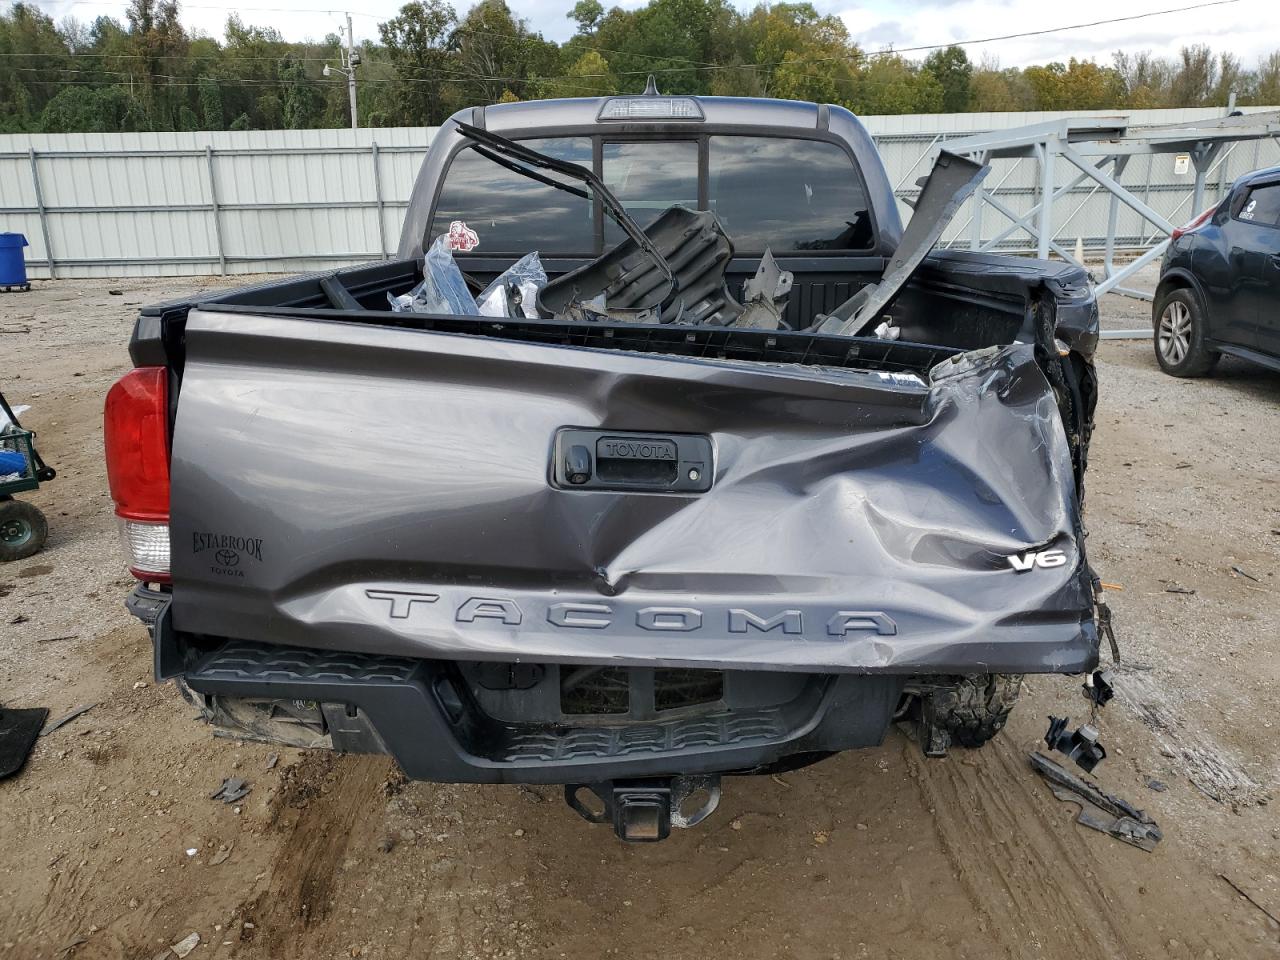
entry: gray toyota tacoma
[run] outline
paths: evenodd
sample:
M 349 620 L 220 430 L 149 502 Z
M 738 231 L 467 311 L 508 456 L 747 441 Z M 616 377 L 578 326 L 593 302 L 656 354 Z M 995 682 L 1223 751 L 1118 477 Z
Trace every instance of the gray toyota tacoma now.
M 1084 273 L 1074 265 L 934 248 L 943 228 L 986 169 L 941 152 L 905 231 L 876 146 L 855 116 L 836 106 L 768 100 L 645 96 L 477 106 L 440 128 L 416 181 L 396 259 L 144 308 L 129 347 L 135 368 L 110 390 L 105 412 L 108 474 L 136 585 L 128 604 L 153 635 L 156 678 L 173 680 L 212 723 L 246 739 L 392 755 L 408 777 L 429 781 L 561 784 L 572 808 L 630 840 L 656 840 L 706 817 L 719 799 L 721 777 L 797 768 L 843 750 L 879 744 L 897 721 L 932 755 L 983 744 L 1003 727 L 1025 673 L 1084 674 L 1096 667 L 1106 608 L 1084 552 L 1083 482 L 1096 393 L 1097 308 Z M 507 269 L 533 259 L 543 275 L 526 283 Z

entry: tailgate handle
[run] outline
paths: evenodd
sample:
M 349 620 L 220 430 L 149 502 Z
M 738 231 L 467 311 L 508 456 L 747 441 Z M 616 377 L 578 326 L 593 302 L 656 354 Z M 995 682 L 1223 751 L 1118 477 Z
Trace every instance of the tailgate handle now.
M 571 489 L 596 489 L 653 492 L 699 493 L 710 489 L 713 474 L 712 445 L 709 437 L 702 435 L 645 433 L 626 431 L 607 431 L 566 428 L 558 431 L 554 445 L 552 478 L 555 486 Z

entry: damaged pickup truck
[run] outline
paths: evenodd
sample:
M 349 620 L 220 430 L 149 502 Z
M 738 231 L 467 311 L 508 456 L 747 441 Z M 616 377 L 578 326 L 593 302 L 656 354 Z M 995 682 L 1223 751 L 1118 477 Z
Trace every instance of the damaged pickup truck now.
M 105 442 L 111 487 L 137 585 L 128 606 L 152 631 L 157 679 L 172 679 L 211 722 L 243 738 L 393 756 L 409 777 L 428 781 L 562 784 L 571 807 L 628 840 L 657 840 L 707 817 L 719 800 L 721 777 L 793 769 L 843 750 L 879 744 L 895 721 L 912 726 L 928 755 L 984 744 L 1003 727 L 1025 673 L 1085 674 L 1096 666 L 1106 607 L 1084 552 L 1083 481 L 1095 399 L 1096 304 L 1082 271 L 1071 265 L 932 248 L 985 169 L 943 151 L 904 231 L 886 172 L 863 125 L 843 108 L 795 102 L 644 96 L 506 104 L 464 111 L 440 128 L 417 179 L 396 259 L 145 308 L 129 347 L 135 367 L 109 392 Z

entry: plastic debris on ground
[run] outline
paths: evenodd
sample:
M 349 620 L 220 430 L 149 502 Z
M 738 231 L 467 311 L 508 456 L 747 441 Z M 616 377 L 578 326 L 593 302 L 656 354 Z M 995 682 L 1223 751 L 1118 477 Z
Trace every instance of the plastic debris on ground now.
M 1150 853 L 1162 838 L 1162 832 L 1154 820 L 1143 811 L 1122 798 L 1105 793 L 1093 783 L 1076 776 L 1045 755 L 1037 752 L 1030 755 L 1031 765 L 1047 782 L 1055 797 L 1059 800 L 1073 802 L 1081 807 L 1076 821 Z
M 11 709 L 0 708 L 0 779 L 16 774 L 24 765 L 45 721 L 48 712 L 45 708 Z
M 469 316 L 478 316 L 480 311 L 452 254 L 449 235 L 442 235 L 434 241 L 424 257 L 423 280 L 407 293 L 399 296 L 387 295 L 392 311 Z
M 9 481 L 16 481 L 26 474 L 28 470 L 28 462 L 25 454 L 15 451 L 0 449 L 0 482 Z
M 7 428 L 17 429 L 17 425 L 9 419 L 2 406 L 0 406 L 0 433 L 5 432 Z M 29 405 L 16 405 L 11 408 L 15 417 L 19 417 L 24 413 L 31 409 Z
M 171 945 L 170 950 L 181 960 L 193 952 L 202 940 L 197 932 L 193 932 L 184 939 L 176 943 Z
M 0 482 L 16 481 L 27 473 L 29 465 L 25 454 L 17 450 L 9 449 L 0 441 Z M 0 437 L 18 432 L 20 426 L 8 417 L 2 405 L 0 405 Z M 19 405 L 12 408 L 15 417 L 19 416 L 31 408 L 26 405 Z
M 538 319 L 537 299 L 539 292 L 548 283 L 548 277 L 536 251 L 525 255 L 493 281 L 477 298 L 479 315 L 493 317 L 523 317 L 529 319 Z

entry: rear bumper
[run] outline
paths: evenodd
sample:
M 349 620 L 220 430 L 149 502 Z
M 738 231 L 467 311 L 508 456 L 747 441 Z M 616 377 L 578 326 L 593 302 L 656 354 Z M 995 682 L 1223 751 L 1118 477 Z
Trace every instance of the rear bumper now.
M 344 752 L 389 753 L 410 778 L 434 782 L 581 783 L 629 778 L 747 772 L 799 757 L 877 745 L 884 739 L 910 675 L 941 672 L 929 663 L 894 672 L 811 674 L 785 703 L 762 702 L 693 714 L 675 714 L 626 723 L 572 721 L 528 724 L 499 719 L 479 707 L 451 661 L 241 642 L 193 643 L 173 629 L 168 595 L 138 587 L 128 605 L 152 630 L 157 679 L 179 679 L 203 698 L 224 697 L 307 703 L 321 711 L 333 747 Z M 971 661 L 964 672 L 989 672 L 990 666 Z M 1044 671 L 1044 660 L 1038 655 L 1025 672 Z
M 475 706 L 448 661 L 335 652 L 232 641 L 204 649 L 188 644 L 172 628 L 167 595 L 138 588 L 130 599 L 129 608 L 149 626 L 153 638 L 157 679 L 178 679 L 203 698 L 226 697 L 305 702 L 320 706 L 333 747 L 339 751 L 390 754 L 410 778 L 438 782 L 537 783 L 545 784 L 599 782 L 617 779 L 752 771 L 795 756 L 877 745 L 882 741 L 900 699 L 906 677 L 849 675 L 817 678 L 787 704 L 614 725 L 515 724 L 493 719 Z

